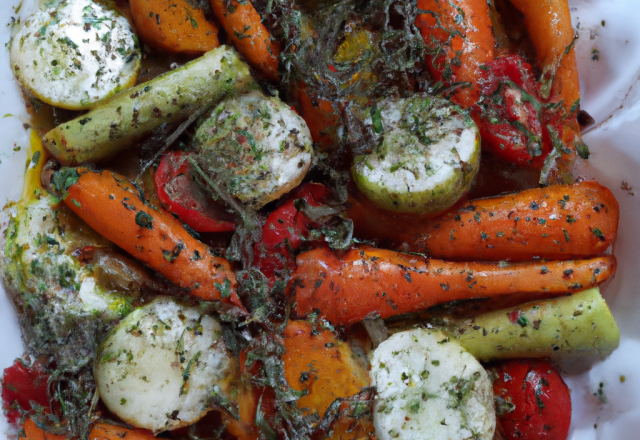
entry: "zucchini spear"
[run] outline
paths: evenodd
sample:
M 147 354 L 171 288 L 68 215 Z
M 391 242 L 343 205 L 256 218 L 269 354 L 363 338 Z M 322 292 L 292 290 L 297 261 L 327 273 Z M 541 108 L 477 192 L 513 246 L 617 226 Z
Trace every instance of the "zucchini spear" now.
M 48 151 L 65 165 L 76 165 L 87 162 L 98 162 L 109 158 L 121 151 L 161 124 L 178 122 L 187 118 L 203 107 L 210 105 L 238 92 L 247 90 L 255 86 L 247 65 L 240 60 L 235 50 L 224 45 L 185 65 L 119 94 L 107 102 L 100 105 L 88 113 L 58 126 L 45 135 L 44 144 Z
M 517 307 L 486 313 L 470 319 L 454 320 L 446 324 L 446 332 L 478 359 L 484 361 L 512 358 L 549 358 L 565 370 L 582 370 L 596 361 L 604 359 L 618 347 L 620 336 L 617 325 L 598 288 L 592 288 L 577 294 L 544 301 L 529 303 Z

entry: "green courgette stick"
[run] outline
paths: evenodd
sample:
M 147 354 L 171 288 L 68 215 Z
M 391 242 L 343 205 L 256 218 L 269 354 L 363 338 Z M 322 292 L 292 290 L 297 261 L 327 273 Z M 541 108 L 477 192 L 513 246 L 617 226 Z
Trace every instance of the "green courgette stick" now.
M 128 147 L 148 133 L 162 124 L 179 122 L 187 118 L 202 107 L 214 104 L 227 97 L 249 89 L 257 87 L 246 64 L 240 59 L 234 49 L 227 46 L 221 46 L 177 69 L 168 72 L 150 81 L 123 92 L 88 113 L 68 122 L 62 124 L 47 133 L 44 139 L 44 146 L 64 165 L 76 165 L 87 162 L 97 162 L 110 158 Z
M 582 370 L 594 362 L 605 358 L 619 345 L 620 335 L 617 325 L 598 288 L 593 288 L 571 296 L 562 297 L 551 300 L 529 303 L 513 308 L 486 313 L 471 319 L 453 320 L 446 325 L 448 335 L 453 337 L 472 354 L 481 361 L 512 358 L 549 358 L 566 370 Z

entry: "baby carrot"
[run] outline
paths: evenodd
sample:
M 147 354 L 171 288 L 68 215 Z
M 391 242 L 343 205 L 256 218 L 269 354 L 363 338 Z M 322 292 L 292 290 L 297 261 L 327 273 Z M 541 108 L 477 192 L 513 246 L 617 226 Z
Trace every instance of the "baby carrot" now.
M 312 324 L 307 321 L 290 321 L 283 333 L 284 338 L 283 343 L 286 350 L 282 357 L 284 363 L 285 377 L 293 389 L 307 393 L 296 402 L 298 408 L 310 411 L 316 411 L 321 417 L 336 399 L 349 397 L 358 393 L 369 384 L 368 365 L 364 363 L 354 354 L 349 345 L 339 341 L 331 331 Z
M 186 0 L 130 0 L 130 6 L 133 20 L 138 34 L 146 44 L 169 52 L 193 55 L 200 55 L 219 46 L 218 35 L 218 28 L 214 23 L 207 21 L 202 10 L 192 7 L 190 2 Z
M 222 25 L 233 44 L 244 56 L 251 65 L 261 71 L 271 81 L 278 81 L 278 59 L 281 49 L 279 43 L 272 38 L 270 33 L 262 23 L 260 16 L 249 0 L 242 1 L 230 0 L 210 0 L 217 19 Z
M 338 145 L 339 138 L 338 134 L 338 130 L 341 124 L 341 119 L 338 112 L 329 101 L 321 98 L 308 87 L 303 85 L 298 90 L 298 111 L 307 124 L 314 142 L 318 146 L 322 152 L 328 152 Z
M 511 0 L 512 4 L 522 15 L 530 39 L 536 51 L 537 67 L 543 72 L 543 87 L 546 82 L 553 84 L 550 90 L 543 88 L 542 92 L 556 102 L 564 101 L 564 106 L 567 111 L 580 100 L 577 64 L 573 44 L 575 33 L 572 27 L 569 6 L 567 0 Z
M 108 171 L 93 171 L 83 168 L 71 169 L 67 168 L 60 171 L 68 195 L 64 198 L 64 203 L 90 226 L 106 238 L 162 274 L 173 283 L 187 290 L 190 294 L 206 300 L 220 300 L 243 307 L 236 293 L 236 279 L 227 260 L 213 255 L 208 247 L 191 236 L 177 219 L 148 205 L 140 198 L 138 190 L 124 177 Z
M 464 263 L 448 262 L 367 247 L 349 250 L 341 256 L 324 249 L 317 249 L 301 254 L 297 260 L 298 267 L 292 276 L 288 288 L 288 294 L 300 317 L 317 311 L 335 325 L 350 325 L 363 320 L 368 316 L 378 316 L 383 319 L 402 314 L 424 311 L 436 305 L 459 300 L 490 298 L 502 300 L 509 295 L 515 296 L 523 302 L 554 297 L 582 290 L 599 285 L 615 273 L 616 263 L 615 256 L 606 256 L 588 260 L 515 263 L 511 264 L 468 262 Z
M 619 205 L 610 190 L 594 181 L 585 181 L 571 185 L 554 185 L 544 188 L 536 188 L 513 194 L 469 201 L 460 208 L 428 220 L 408 221 L 404 219 L 402 225 L 387 225 L 387 231 L 405 231 L 398 237 L 392 237 L 387 233 L 376 238 L 388 236 L 392 244 L 408 251 L 427 254 L 431 257 L 457 261 L 476 260 L 498 260 L 527 261 L 536 258 L 564 260 L 586 258 L 604 253 L 616 237 L 619 217 Z M 357 230 L 370 230 L 366 206 L 353 202 L 348 214 L 354 221 Z M 376 232 L 385 232 L 375 227 Z
M 134 430 L 104 423 L 96 423 L 92 429 L 88 437 L 89 440 L 152 440 L 156 437 L 138 430 Z M 27 419 L 24 423 L 22 427 L 23 434 L 19 438 L 19 440 L 67 440 L 68 436 L 51 434 L 38 427 L 32 419 Z
M 481 76 L 482 66 L 494 59 L 495 39 L 493 35 L 487 0 L 453 0 L 449 1 L 429 0 L 418 0 L 417 6 L 420 11 L 416 23 L 424 39 L 427 50 L 427 66 L 438 81 L 442 81 L 447 85 L 467 82 L 469 87 L 465 87 L 454 93 L 454 99 L 458 104 L 468 107 L 477 101 L 480 92 L 477 81 Z

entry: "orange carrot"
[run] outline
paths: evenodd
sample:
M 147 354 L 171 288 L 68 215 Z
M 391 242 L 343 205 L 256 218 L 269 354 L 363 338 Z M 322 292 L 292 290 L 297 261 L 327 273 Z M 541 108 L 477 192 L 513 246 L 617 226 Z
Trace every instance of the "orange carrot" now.
M 564 106 L 568 111 L 580 98 L 577 65 L 573 44 L 575 33 L 572 27 L 569 6 L 567 0 L 511 0 L 512 4 L 522 15 L 530 39 L 536 51 L 537 66 L 543 73 L 544 79 L 553 81 L 550 98 L 555 102 L 564 101 Z
M 88 437 L 89 440 L 154 440 L 155 436 L 145 433 L 140 430 L 134 430 L 104 423 L 96 423 L 92 429 Z M 24 433 L 18 438 L 21 440 L 67 440 L 66 435 L 59 435 L 51 434 L 38 427 L 32 419 L 26 419 L 22 427 Z
M 616 261 L 614 256 L 605 256 L 589 260 L 534 262 L 506 264 L 498 263 L 459 263 L 436 260 L 367 247 L 348 251 L 340 257 L 328 250 L 318 249 L 301 254 L 297 260 L 298 267 L 292 276 L 288 286 L 288 294 L 298 316 L 305 316 L 316 311 L 335 325 L 349 325 L 363 320 L 368 316 L 378 316 L 384 319 L 402 314 L 424 311 L 433 306 L 453 301 L 486 298 L 504 299 L 507 295 L 515 295 L 523 302 L 551 298 L 599 285 L 615 273 Z
M 271 81 L 278 81 L 278 59 L 281 49 L 279 43 L 272 38 L 270 33 L 262 23 L 261 18 L 249 0 L 240 1 L 232 0 L 210 0 L 216 17 L 225 30 L 230 40 L 238 50 L 252 66 L 260 70 Z
M 447 85 L 459 82 L 467 82 L 472 88 L 466 87 L 457 91 L 453 99 L 459 104 L 468 107 L 476 102 L 479 97 L 478 79 L 481 75 L 481 67 L 494 59 L 494 51 L 495 41 L 492 30 L 489 9 L 486 0 L 453 0 L 449 1 L 435 0 L 418 0 L 418 9 L 422 11 L 415 23 L 421 31 L 427 50 L 427 66 L 438 81 L 442 81 Z
M 322 328 L 320 324 L 314 325 L 306 321 L 291 321 L 285 329 L 283 334 L 284 338 L 283 343 L 286 349 L 282 357 L 284 364 L 285 376 L 292 389 L 308 392 L 296 402 L 298 407 L 317 412 L 322 417 L 335 399 L 353 396 L 369 385 L 368 367 L 366 363 L 358 362 L 349 345 L 339 341 L 331 331 Z
M 536 188 L 509 195 L 469 201 L 459 208 L 429 220 L 412 222 L 402 219 L 402 224 L 392 225 L 387 224 L 382 228 L 375 228 L 379 238 L 387 239 L 385 245 L 390 244 L 412 252 L 424 253 L 432 257 L 455 261 L 492 260 L 528 261 L 536 258 L 564 260 L 586 258 L 602 254 L 609 248 L 617 234 L 619 215 L 619 205 L 610 190 L 594 181 L 584 181 L 573 185 L 555 185 L 544 188 Z M 354 221 L 357 231 L 371 229 L 368 225 L 377 221 L 368 218 L 366 206 L 353 202 L 348 213 Z
M 187 0 L 130 0 L 131 13 L 138 34 L 145 43 L 153 47 L 170 52 L 194 55 L 198 55 L 211 50 L 219 46 L 218 35 L 218 28 L 214 23 L 207 21 L 202 10 L 194 8 Z
M 236 293 L 236 279 L 228 261 L 223 258 L 212 255 L 211 249 L 191 236 L 177 219 L 146 204 L 140 199 L 138 190 L 124 177 L 108 171 L 92 171 L 82 168 L 77 168 L 78 179 L 74 184 L 73 177 L 66 178 L 68 194 L 64 200 L 66 205 L 95 230 L 133 256 L 159 272 L 175 284 L 187 290 L 190 294 L 206 300 L 221 300 L 241 307 L 241 303 Z
M 318 145 L 322 151 L 329 151 L 338 143 L 338 128 L 341 123 L 341 119 L 339 114 L 330 102 L 319 97 L 314 94 L 309 87 L 303 86 L 298 91 L 298 108 L 300 115 L 305 121 L 310 131 L 314 143 Z
M 57 435 L 48 433 L 42 429 L 37 426 L 33 420 L 29 418 L 30 419 L 26 419 L 22 426 L 22 430 L 21 434 L 19 438 L 21 440 L 67 440 L 67 437 L 64 435 Z

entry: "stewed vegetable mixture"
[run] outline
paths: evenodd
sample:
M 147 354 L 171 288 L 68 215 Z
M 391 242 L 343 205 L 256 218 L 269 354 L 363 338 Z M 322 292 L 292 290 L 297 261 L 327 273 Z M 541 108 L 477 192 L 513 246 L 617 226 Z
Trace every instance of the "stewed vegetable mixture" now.
M 582 370 L 607 356 L 618 346 L 620 333 L 597 287 L 615 275 L 617 262 L 609 250 L 617 235 L 619 207 L 611 191 L 574 173 L 574 164 L 590 156 L 579 134 L 589 116 L 581 110 L 572 29 L 566 0 L 369 0 L 49 0 L 16 31 L 10 44 L 11 66 L 32 115 L 32 137 L 22 199 L 3 208 L 1 274 L 19 315 L 26 353 L 4 372 L 1 393 L 5 415 L 25 439 L 227 439 L 566 439 L 572 418 L 569 391 L 559 372 Z

